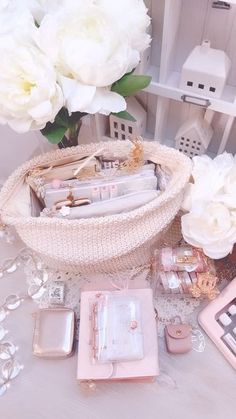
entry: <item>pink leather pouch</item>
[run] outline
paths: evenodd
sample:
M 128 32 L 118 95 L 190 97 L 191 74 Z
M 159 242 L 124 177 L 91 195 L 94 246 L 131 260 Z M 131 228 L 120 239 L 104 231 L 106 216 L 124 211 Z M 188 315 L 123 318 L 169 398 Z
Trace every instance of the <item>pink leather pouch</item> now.
M 170 324 L 165 327 L 165 334 L 166 344 L 168 352 L 175 354 L 181 354 L 189 352 L 192 348 L 191 333 L 191 328 L 192 327 L 187 324 Z

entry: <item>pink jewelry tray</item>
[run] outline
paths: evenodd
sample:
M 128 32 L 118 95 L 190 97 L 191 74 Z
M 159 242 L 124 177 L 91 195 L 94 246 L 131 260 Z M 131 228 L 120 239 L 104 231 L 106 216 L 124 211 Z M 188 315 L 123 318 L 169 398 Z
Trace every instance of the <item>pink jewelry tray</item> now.
M 209 303 L 207 307 L 202 310 L 198 317 L 199 323 L 226 358 L 231 365 L 236 369 L 236 277 L 221 293 L 216 299 Z

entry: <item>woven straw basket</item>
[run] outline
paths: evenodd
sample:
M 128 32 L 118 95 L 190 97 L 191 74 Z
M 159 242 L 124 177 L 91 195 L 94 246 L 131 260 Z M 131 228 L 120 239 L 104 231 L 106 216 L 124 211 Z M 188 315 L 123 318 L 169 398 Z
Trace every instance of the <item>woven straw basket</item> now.
M 112 272 L 140 266 L 149 263 L 153 244 L 162 238 L 164 232 L 179 211 L 185 186 L 189 179 L 191 170 L 191 161 L 181 153 L 173 149 L 160 145 L 156 142 L 144 142 L 144 158 L 167 168 L 172 175 L 167 187 L 160 195 L 149 203 L 135 210 L 125 213 L 97 218 L 70 220 L 42 217 L 24 217 L 11 210 L 14 198 L 19 190 L 27 173 L 34 168 L 46 165 L 53 161 L 79 154 L 89 155 L 104 147 L 104 152 L 111 152 L 117 156 L 129 155 L 132 144 L 128 141 L 110 141 L 102 143 L 93 143 L 47 153 L 39 156 L 25 163 L 12 174 L 4 185 L 0 194 L 0 213 L 3 224 L 14 226 L 25 244 L 39 254 L 48 265 L 54 268 L 85 273 L 96 272 Z

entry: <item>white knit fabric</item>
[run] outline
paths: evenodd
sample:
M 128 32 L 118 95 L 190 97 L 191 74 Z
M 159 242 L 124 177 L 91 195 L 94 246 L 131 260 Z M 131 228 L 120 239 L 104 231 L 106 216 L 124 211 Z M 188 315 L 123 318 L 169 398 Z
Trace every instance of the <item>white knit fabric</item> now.
M 127 213 L 97 218 L 70 220 L 52 218 L 30 217 L 17 217 L 9 212 L 8 205 L 16 190 L 19 183 L 25 177 L 29 170 L 57 161 L 65 157 L 69 157 L 79 153 L 86 156 L 95 152 L 103 146 L 103 152 L 111 152 L 117 156 L 126 154 L 128 158 L 132 144 L 128 141 L 110 141 L 102 143 L 92 143 L 62 150 L 58 150 L 38 156 L 24 164 L 11 175 L 3 187 L 0 196 L 0 217 L 5 224 L 14 225 L 23 242 L 40 255 L 43 260 L 50 266 L 66 270 L 76 270 L 83 273 L 98 272 L 113 272 L 118 270 L 127 269 L 149 263 L 152 247 L 162 236 L 179 210 L 181 203 L 185 186 L 189 179 L 191 171 L 191 161 L 181 153 L 171 148 L 163 146 L 156 142 L 144 142 L 144 160 L 150 160 L 168 169 L 172 175 L 167 187 L 158 197 L 142 207 Z

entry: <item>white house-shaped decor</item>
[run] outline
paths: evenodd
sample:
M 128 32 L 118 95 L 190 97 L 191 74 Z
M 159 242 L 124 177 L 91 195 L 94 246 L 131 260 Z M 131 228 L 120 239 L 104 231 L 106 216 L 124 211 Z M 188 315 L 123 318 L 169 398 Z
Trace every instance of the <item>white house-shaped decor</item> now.
M 190 54 L 184 64 L 182 70 L 180 84 L 180 88 L 183 90 L 188 90 L 193 93 L 197 93 L 207 97 L 220 98 L 223 92 L 229 72 L 231 64 L 230 60 L 224 51 L 211 48 L 209 41 L 204 41 L 201 46 L 196 46 Z
M 111 114 L 109 118 L 110 124 L 110 134 L 111 138 L 122 140 L 128 139 L 131 135 L 143 135 L 145 131 L 146 127 L 146 123 L 147 115 L 145 110 L 135 97 L 130 97 L 126 99 L 127 105 L 127 111 L 136 121 L 125 120 L 127 119 L 120 118 L 112 114 Z
M 179 129 L 177 134 L 175 138 L 176 144 L 176 148 L 183 153 L 191 158 L 197 155 L 200 155 L 205 153 L 208 147 L 210 142 L 213 135 L 213 130 L 210 124 L 204 119 L 198 116 L 194 116 L 185 122 Z

